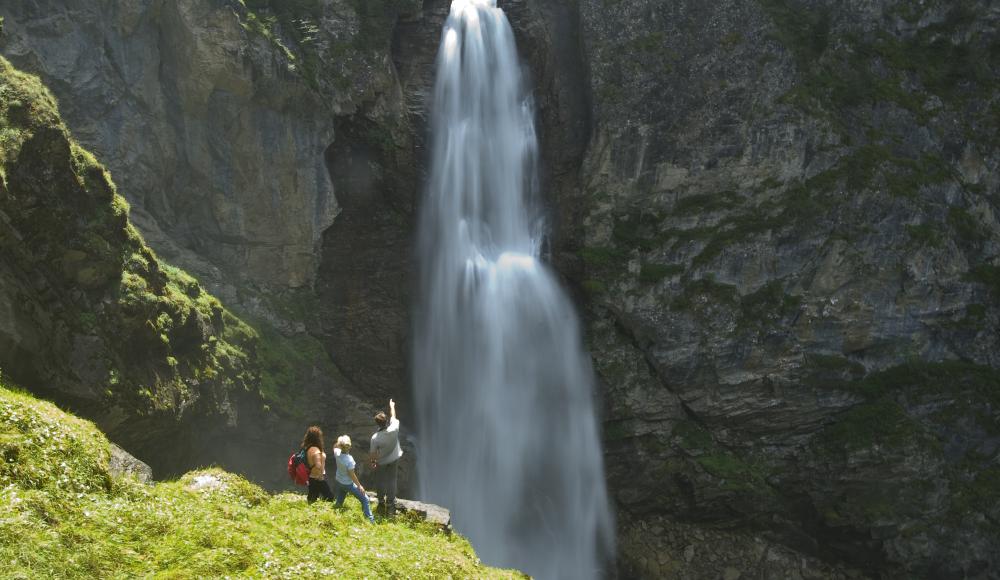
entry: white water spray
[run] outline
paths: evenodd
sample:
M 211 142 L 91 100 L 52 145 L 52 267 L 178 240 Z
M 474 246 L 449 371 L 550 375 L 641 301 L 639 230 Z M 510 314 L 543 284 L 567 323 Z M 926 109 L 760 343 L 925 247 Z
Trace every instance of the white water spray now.
M 451 508 L 456 528 L 468 537 L 485 563 L 518 568 L 541 579 L 600 577 L 613 551 L 613 534 L 593 399 L 594 377 L 581 343 L 579 325 L 568 298 L 539 256 L 544 226 L 532 201 L 537 187 L 537 146 L 532 105 L 523 90 L 512 30 L 495 0 L 453 0 L 439 50 L 432 124 L 433 138 L 430 180 L 421 220 L 420 256 L 422 260 L 421 301 L 416 313 L 414 375 L 420 430 L 419 473 L 423 497 Z

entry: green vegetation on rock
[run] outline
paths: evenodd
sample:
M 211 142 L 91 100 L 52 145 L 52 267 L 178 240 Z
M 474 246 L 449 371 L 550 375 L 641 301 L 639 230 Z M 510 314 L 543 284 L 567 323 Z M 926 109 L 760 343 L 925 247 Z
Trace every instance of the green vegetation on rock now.
M 1000 297 L 1000 266 L 996 266 L 989 264 L 982 264 L 973 268 L 968 275 L 968 280 L 984 285 L 995 297 Z
M 933 424 L 953 424 L 962 416 L 966 422 L 973 421 L 989 433 L 1000 431 L 1000 422 L 995 416 L 995 409 L 1000 408 L 1000 373 L 995 369 L 962 361 L 920 362 L 906 363 L 860 378 L 863 368 L 838 357 L 814 357 L 809 360 L 813 369 L 810 381 L 828 388 L 838 388 L 863 396 L 864 400 L 840 415 L 824 432 L 820 445 L 823 449 L 854 451 L 868 448 L 876 444 L 897 448 L 916 444 L 926 451 L 937 453 L 941 445 L 927 427 Z M 933 402 L 937 410 L 919 420 L 904 409 L 903 401 L 912 405 Z
M 983 401 L 1000 407 L 1000 372 L 993 368 L 961 361 L 954 360 L 938 362 L 910 362 L 875 373 L 860 381 L 845 384 L 848 389 L 870 398 L 874 398 L 898 392 L 902 392 L 920 395 L 935 395 L 954 394 L 967 390 L 975 395 Z
M 0 270 L 21 288 L 20 308 L 32 322 L 20 321 L 22 333 L 38 332 L 47 335 L 46 352 L 33 352 L 33 361 L 15 361 L 27 387 L 75 393 L 98 407 L 110 404 L 141 415 L 164 410 L 173 414 L 197 400 L 216 405 L 233 393 L 257 393 L 260 378 L 255 364 L 257 332 L 229 312 L 191 276 L 160 261 L 128 219 L 129 207 L 102 164 L 74 141 L 60 119 L 56 101 L 36 77 L 16 71 L 7 60 L 0 58 L 0 212 L 6 225 L 0 233 Z
M 465 539 L 416 520 L 403 518 L 391 523 L 368 524 L 354 504 L 338 509 L 325 502 L 309 505 L 301 494 L 269 494 L 238 476 L 216 469 L 198 470 L 176 481 L 146 485 L 109 471 L 109 443 L 92 424 L 62 412 L 51 404 L 0 386 L 0 551 L 4 578 L 216 577 L 253 577 L 286 578 L 313 576 L 353 578 L 370 576 L 424 578 L 513 578 L 521 575 L 482 566 Z
M 639 278 L 642 283 L 654 284 L 665 278 L 680 274 L 684 272 L 684 267 L 677 264 L 661 264 L 643 263 L 640 270 Z
M 906 232 L 914 243 L 919 246 L 928 246 L 934 248 L 941 247 L 943 241 L 939 227 L 937 227 L 932 224 L 924 223 L 925 224 L 906 225 Z
M 710 308 L 720 306 L 733 306 L 737 300 L 737 291 L 735 286 L 717 282 L 713 277 L 709 276 L 689 283 L 684 287 L 683 292 L 676 296 L 670 304 L 671 309 L 682 311 L 690 311 Z
M 708 430 L 694 422 L 689 420 L 685 420 L 674 423 L 672 434 L 685 450 L 703 450 L 713 448 L 714 442 Z
M 917 435 L 921 432 L 918 424 L 906 414 L 899 404 L 884 396 L 872 402 L 861 403 L 839 416 L 834 424 L 824 432 L 820 445 L 827 450 L 839 452 L 843 451 L 850 452 L 868 448 L 876 444 L 897 448 L 902 448 L 908 444 L 917 442 Z
M 618 267 L 627 261 L 627 253 L 612 247 L 604 246 L 585 248 L 580 251 L 580 255 L 589 266 L 600 269 L 610 269 Z
M 974 463 L 961 466 L 952 477 L 955 484 L 955 494 L 952 505 L 953 509 L 959 513 L 974 512 L 992 506 L 1000 506 L 1000 466 L 984 467 Z
M 771 492 L 765 480 L 767 470 L 761 465 L 747 462 L 733 452 L 718 451 L 697 457 L 695 461 L 708 472 L 722 481 L 722 488 L 730 491 L 745 492 L 756 494 L 766 494 Z
M 750 461 L 733 451 L 724 449 L 716 444 L 708 430 L 694 422 L 689 420 L 675 422 L 672 435 L 685 453 L 690 455 L 689 460 L 698 465 L 706 472 L 719 481 L 721 489 L 732 492 L 749 493 L 756 495 L 772 493 L 765 479 L 769 471 L 762 462 Z
M 246 9 L 238 13 L 241 23 L 246 30 L 264 37 L 281 51 L 314 89 L 319 89 L 325 79 L 325 74 L 338 90 L 348 90 L 351 86 L 351 74 L 359 74 L 375 61 L 363 63 L 373 56 L 377 59 L 389 51 L 394 21 L 401 11 L 419 9 L 419 5 L 412 0 L 350 0 L 349 4 L 354 10 L 357 20 L 357 27 L 348 37 L 320 41 L 321 28 L 326 9 L 322 0 L 238 0 Z
M 701 215 L 716 211 L 731 209 L 739 204 L 740 198 L 734 191 L 725 191 L 720 193 L 710 194 L 703 194 L 693 195 L 682 198 L 674 205 L 673 212 L 676 215 Z
M 738 321 L 738 327 L 745 329 L 756 329 L 761 330 L 775 327 L 779 321 L 792 317 L 799 311 L 802 301 L 801 297 L 786 294 L 782 282 L 777 280 L 769 283 L 755 292 L 742 297 L 740 301 L 740 315 Z
M 829 10 L 816 8 L 798 0 L 758 0 L 775 24 L 774 38 L 790 51 L 803 78 L 801 83 L 789 93 L 788 100 L 815 114 L 835 113 L 844 109 L 882 101 L 894 102 L 924 122 L 930 113 L 924 107 L 929 93 L 953 101 L 979 90 L 996 87 L 997 80 L 990 70 L 990 65 L 1000 53 L 1000 42 L 981 38 L 962 39 L 954 31 L 966 28 L 976 16 L 973 8 L 966 2 L 954 2 L 942 21 L 925 26 L 907 36 L 896 36 L 883 32 L 869 37 L 859 34 L 840 34 L 838 46 L 832 50 L 829 40 L 832 24 Z M 903 17 L 915 23 L 919 20 L 918 12 L 910 12 Z M 896 9 L 916 10 L 912 3 L 898 3 Z M 923 90 L 910 88 L 911 81 L 917 81 Z M 826 117 L 839 126 L 838 115 Z
M 340 372 L 329 358 L 320 342 L 309 333 L 301 333 L 291 336 L 285 336 L 264 322 L 257 325 L 259 332 L 259 347 L 257 351 L 260 366 L 261 384 L 261 392 L 265 400 L 287 412 L 300 415 L 307 414 L 309 403 L 306 399 L 308 392 L 307 386 L 316 374 L 331 378 L 341 378 Z

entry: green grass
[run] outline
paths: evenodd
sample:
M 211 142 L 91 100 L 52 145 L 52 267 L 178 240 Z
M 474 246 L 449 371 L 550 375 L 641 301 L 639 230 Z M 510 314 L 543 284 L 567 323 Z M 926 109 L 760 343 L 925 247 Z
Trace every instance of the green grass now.
M 44 493 L 104 493 L 112 488 L 112 479 L 106 468 L 110 456 L 108 442 L 100 432 L 89 422 L 64 413 L 51 404 L 40 401 L 26 393 L 8 389 L 0 384 L 0 482 L 0 489 L 16 488 L 22 490 L 33 490 Z
M 410 518 L 368 525 L 353 498 L 341 510 L 322 502 L 309 506 L 301 494 L 271 495 L 240 477 L 214 468 L 192 472 L 178 480 L 148 486 L 108 472 L 109 443 L 93 425 L 23 393 L 0 387 L 0 554 L 5 578 L 103 578 L 144 576 L 161 578 L 240 577 L 296 578 L 306 576 L 344 577 L 479 578 L 521 577 L 518 573 L 483 567 L 466 540 Z M 191 487 L 198 478 L 217 482 L 219 486 L 196 490 Z

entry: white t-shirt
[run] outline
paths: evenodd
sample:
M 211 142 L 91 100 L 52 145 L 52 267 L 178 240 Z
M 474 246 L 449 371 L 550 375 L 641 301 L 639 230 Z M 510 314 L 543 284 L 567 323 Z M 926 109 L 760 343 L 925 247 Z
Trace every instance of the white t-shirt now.
M 403 454 L 399 442 L 399 428 L 400 424 L 397 418 L 391 418 L 388 427 L 384 430 L 380 430 L 373 434 L 371 439 L 370 452 L 373 456 L 377 453 L 378 458 L 377 463 L 383 465 L 392 463 L 400 458 Z
M 354 484 L 350 475 L 349 471 L 355 469 L 356 463 L 352 456 L 348 453 L 343 453 L 341 449 L 335 447 L 334 451 L 336 459 L 337 468 L 335 478 L 337 482 L 348 486 Z

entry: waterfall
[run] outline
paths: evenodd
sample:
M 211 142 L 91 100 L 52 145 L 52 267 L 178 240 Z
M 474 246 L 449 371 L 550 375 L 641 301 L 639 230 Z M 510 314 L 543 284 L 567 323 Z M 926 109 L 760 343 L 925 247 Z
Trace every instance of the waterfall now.
M 512 29 L 494 0 L 453 0 L 439 49 L 432 115 L 432 162 L 420 226 L 421 284 L 414 341 L 414 383 L 419 424 L 419 477 L 422 497 L 451 508 L 455 527 L 468 538 L 487 564 L 518 568 L 540 579 L 600 577 L 613 551 L 613 536 L 594 401 L 594 378 L 573 307 L 552 272 L 539 260 L 545 226 L 536 200 L 538 155 L 532 103 L 524 91 Z

